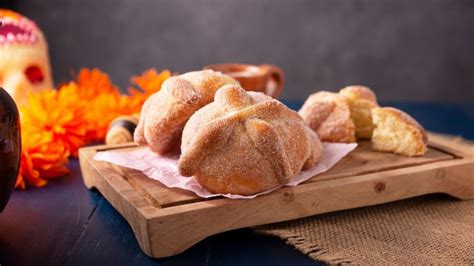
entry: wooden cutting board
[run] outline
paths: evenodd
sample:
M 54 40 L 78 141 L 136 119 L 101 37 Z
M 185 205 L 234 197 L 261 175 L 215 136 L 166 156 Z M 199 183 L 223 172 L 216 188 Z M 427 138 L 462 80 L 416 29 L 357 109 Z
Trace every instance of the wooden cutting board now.
M 388 153 L 382 153 L 371 150 L 369 142 L 361 142 L 356 150 L 351 153 L 330 170 L 295 187 L 285 187 L 250 200 L 235 200 L 219 197 L 208 199 L 200 198 L 188 191 L 167 188 L 157 181 L 148 178 L 138 171 L 121 167 L 105 162 L 92 160 L 96 152 L 117 149 L 122 151 L 136 149 L 133 143 L 115 146 L 96 146 L 83 148 L 79 152 L 81 167 L 85 184 L 89 188 L 96 188 L 120 212 L 130 225 L 143 251 L 151 257 L 158 258 L 179 254 L 204 238 L 218 233 L 235 229 L 289 220 L 329 212 L 384 203 L 431 193 L 445 193 L 461 199 L 474 199 L 474 147 L 439 135 L 430 134 L 430 145 L 427 153 L 422 157 L 411 158 Z

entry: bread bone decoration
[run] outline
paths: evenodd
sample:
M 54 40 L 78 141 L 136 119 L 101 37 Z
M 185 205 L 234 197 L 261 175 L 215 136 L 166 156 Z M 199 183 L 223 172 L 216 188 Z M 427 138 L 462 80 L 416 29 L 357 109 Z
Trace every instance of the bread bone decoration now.
M 390 107 L 384 107 L 382 108 L 376 108 L 372 109 L 372 117 L 376 127 L 373 132 L 372 141 L 372 147 L 376 150 L 388 152 L 392 152 L 408 156 L 419 156 L 424 154 L 427 150 L 428 137 L 424 129 L 416 120 L 406 113 L 398 109 Z
M 213 102 L 196 112 L 187 123 L 183 132 L 181 148 L 182 153 L 178 163 L 179 172 L 185 176 L 195 176 L 198 182 L 205 188 L 214 193 L 248 195 L 254 194 L 281 186 L 287 183 L 302 170 L 313 167 L 320 158 L 322 151 L 322 145 L 317 135 L 306 125 L 299 115 L 278 101 L 262 93 L 252 92 L 247 92 L 238 85 L 227 85 L 217 91 Z
M 191 72 L 167 79 L 163 84 L 161 90 L 149 97 L 143 105 L 140 119 L 134 134 L 134 141 L 140 145 L 148 145 L 152 151 L 161 154 L 178 151 L 182 132 L 185 124 L 194 112 L 212 101 L 215 93 L 219 88 L 227 84 L 240 84 L 229 76 L 210 70 L 199 71 Z
M 36 92 L 46 88 L 53 88 L 47 44 L 44 35 L 34 22 L 19 14 L 9 10 L 0 9 L 0 20 L 3 24 L 0 28 L 0 86 L 4 87 L 17 104 L 26 103 L 28 92 Z
M 345 98 L 337 93 L 325 91 L 320 91 L 309 96 L 299 111 L 299 113 L 307 125 L 317 133 L 322 141 L 333 142 L 352 143 L 356 141 L 355 134 L 355 125 L 351 118 L 350 108 Z

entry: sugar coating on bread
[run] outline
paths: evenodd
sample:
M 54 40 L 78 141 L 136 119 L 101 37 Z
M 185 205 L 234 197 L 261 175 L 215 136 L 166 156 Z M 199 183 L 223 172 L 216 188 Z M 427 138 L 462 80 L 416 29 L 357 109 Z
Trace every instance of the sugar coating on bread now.
M 253 92 L 247 92 L 239 86 L 233 85 L 227 85 L 218 90 L 215 96 L 215 100 L 198 111 L 189 119 L 183 131 L 181 148 L 182 152 L 178 165 L 179 172 L 185 176 L 195 176 L 198 182 L 209 191 L 216 193 L 227 193 L 245 195 L 253 194 L 281 186 L 287 183 L 303 169 L 313 167 L 320 158 L 322 151 L 322 146 L 316 134 L 306 126 L 298 114 L 276 100 L 261 93 Z
M 355 134 L 355 126 L 351 118 L 351 114 L 349 106 L 345 98 L 336 93 L 324 91 L 320 91 L 309 96 L 298 113 L 299 113 L 307 125 L 317 133 L 321 141 L 333 142 L 352 143 L 356 141 Z
M 372 141 L 372 147 L 376 150 L 401 154 L 408 156 L 419 156 L 424 154 L 427 150 L 428 137 L 424 129 L 416 120 L 406 113 L 398 109 L 389 107 L 382 108 L 376 108 L 372 109 L 372 118 L 376 127 L 373 132 Z
M 355 134 L 357 139 L 370 139 L 372 135 L 373 130 L 375 127 L 372 121 L 371 114 L 371 110 L 376 107 L 378 107 L 376 96 L 374 92 L 370 89 L 363 86 L 358 85 L 356 86 L 349 86 L 342 89 L 338 92 L 341 96 L 345 97 L 350 108 L 351 118 L 355 125 Z
M 188 81 L 192 84 L 195 90 L 208 102 L 212 101 L 217 90 L 221 87 L 228 84 L 232 84 L 239 85 L 238 81 L 227 75 L 211 70 L 204 70 L 200 71 L 195 71 L 186 73 L 179 76 L 179 77 Z
M 140 145 L 147 145 L 156 153 L 163 154 L 179 150 L 181 138 L 181 134 L 185 124 L 192 114 L 205 105 L 212 101 L 215 93 L 217 89 L 227 84 L 238 84 L 238 82 L 229 76 L 210 70 L 205 70 L 186 73 L 185 74 L 167 79 L 163 84 L 161 90 L 149 97 L 143 105 L 138 125 L 134 133 L 134 141 Z

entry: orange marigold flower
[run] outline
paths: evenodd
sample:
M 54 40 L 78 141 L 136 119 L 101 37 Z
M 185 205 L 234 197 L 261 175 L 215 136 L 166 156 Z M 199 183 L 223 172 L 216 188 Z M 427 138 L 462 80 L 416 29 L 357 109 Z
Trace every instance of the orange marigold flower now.
M 80 87 L 79 93 L 83 100 L 90 100 L 100 94 L 105 93 L 115 93 L 119 94 L 119 91 L 117 87 L 113 85 L 108 75 L 96 68 L 90 69 L 82 68 L 79 72 L 76 78 L 77 85 Z
M 133 98 L 139 101 L 143 104 L 146 99 L 152 94 L 160 90 L 162 85 L 165 80 L 172 76 L 170 70 L 164 70 L 159 73 L 154 69 L 149 69 L 138 76 L 134 76 L 131 78 L 131 82 L 136 85 L 141 89 L 139 90 L 132 87 L 129 88 L 129 92 L 132 97 Z
M 63 144 L 71 155 L 76 156 L 79 148 L 85 144 L 85 138 L 87 131 L 85 124 L 85 109 L 84 102 L 78 101 L 77 96 L 78 89 L 76 83 L 70 83 L 57 90 L 46 90 L 39 93 L 30 95 L 27 108 L 25 105 L 20 108 L 22 126 L 35 127 L 37 132 L 50 132 L 54 141 L 58 141 Z
M 125 95 L 109 94 L 100 94 L 88 104 L 88 109 L 90 110 L 86 115 L 86 119 L 90 124 L 87 139 L 90 140 L 103 140 L 107 132 L 109 124 L 117 117 L 123 115 L 130 115 L 139 112 L 142 104 L 137 100 Z
M 36 129 L 25 126 L 22 130 L 22 151 L 20 169 L 19 175 L 17 179 L 15 187 L 18 188 L 25 188 L 26 184 L 38 187 L 41 187 L 47 184 L 48 179 L 64 175 L 68 173 L 68 169 L 64 166 L 68 163 L 69 152 L 61 141 L 54 141 L 54 133 L 45 131 L 36 131 Z

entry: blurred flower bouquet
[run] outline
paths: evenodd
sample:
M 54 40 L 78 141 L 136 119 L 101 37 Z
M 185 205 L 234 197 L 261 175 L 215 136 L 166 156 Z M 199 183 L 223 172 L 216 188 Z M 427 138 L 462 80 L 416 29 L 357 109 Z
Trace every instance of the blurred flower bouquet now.
M 131 80 L 134 86 L 128 89 L 129 95 L 122 95 L 119 90 L 111 81 L 108 75 L 97 69 L 81 69 L 75 80 L 60 86 L 56 89 L 50 89 L 34 94 L 29 95 L 28 104 L 20 107 L 22 134 L 22 156 L 20 172 L 15 187 L 24 189 L 27 185 L 39 187 L 46 185 L 49 179 L 61 177 L 68 173 L 67 165 L 69 156 L 77 156 L 78 148 L 95 141 L 102 141 L 105 137 L 109 123 L 115 118 L 121 115 L 128 115 L 140 112 L 140 108 L 147 97 L 160 89 L 164 80 L 171 76 L 171 71 L 165 70 L 159 73 L 152 68 L 138 76 L 133 76 Z

